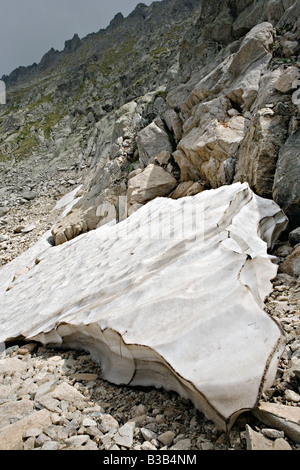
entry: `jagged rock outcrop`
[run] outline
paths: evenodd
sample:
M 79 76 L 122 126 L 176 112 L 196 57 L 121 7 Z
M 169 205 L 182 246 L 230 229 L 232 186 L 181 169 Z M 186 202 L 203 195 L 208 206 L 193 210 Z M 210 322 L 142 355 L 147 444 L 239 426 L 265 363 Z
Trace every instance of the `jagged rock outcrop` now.
M 71 53 L 76 51 L 82 44 L 82 42 L 77 33 L 76 33 L 71 40 L 69 40 L 65 41 L 65 45 L 64 50 L 65 53 Z
M 168 101 L 171 106 L 180 106 L 182 113 L 184 135 L 178 145 L 175 158 L 185 177 L 201 178 L 209 183 L 211 187 L 218 187 L 223 184 L 231 183 L 233 179 L 252 183 L 251 179 L 260 178 L 259 173 L 266 171 L 266 162 L 267 158 L 259 157 L 260 153 L 267 153 L 262 150 L 258 151 L 257 145 L 252 153 L 248 146 L 254 146 L 253 129 L 259 134 L 258 141 L 262 145 L 261 137 L 258 123 L 254 121 L 251 130 L 249 112 L 259 93 L 259 86 L 263 72 L 266 71 L 271 58 L 270 52 L 273 41 L 272 32 L 274 27 L 269 23 L 264 23 L 253 28 L 245 37 L 236 53 L 230 55 L 208 75 L 204 76 L 184 100 L 180 102 L 180 90 L 176 89 L 168 95 Z M 270 171 L 273 177 L 276 167 L 276 154 Z M 268 122 L 267 140 L 269 144 L 270 126 Z M 284 129 L 283 117 L 280 124 Z M 253 189 L 257 190 L 258 186 L 253 185 Z M 277 139 L 278 132 L 276 128 L 275 133 Z M 267 195 L 262 192 L 256 191 L 262 195 Z M 272 114 L 271 110 L 266 113 Z M 257 115 L 256 120 L 260 119 Z
M 213 188 L 239 181 L 247 181 L 255 192 L 264 197 L 276 197 L 278 177 L 274 176 L 283 169 L 278 155 L 289 137 L 297 129 L 299 121 L 299 108 L 295 90 L 299 85 L 299 65 L 296 48 L 289 56 L 290 60 L 287 66 L 277 57 L 287 57 L 283 50 L 284 41 L 296 38 L 297 25 L 296 14 L 299 2 L 252 2 L 242 5 L 238 2 L 219 2 L 217 7 L 204 0 L 198 21 L 188 34 L 184 43 L 180 64 L 181 77 L 185 77 L 185 82 L 169 92 L 167 102 L 181 120 L 183 134 L 177 145 L 174 157 L 180 168 L 182 181 L 199 181 Z M 285 182 L 286 199 L 296 201 L 294 178 L 291 174 Z M 290 210 L 291 229 L 299 225 L 299 216 Z M 224 21 L 228 27 L 222 40 L 218 35 L 220 21 Z M 295 169 L 293 175 L 300 173 Z M 189 64 L 184 58 L 188 56 Z
M 93 354 L 95 360 L 101 361 L 102 374 L 105 379 L 118 384 L 154 386 L 172 389 L 191 400 L 222 428 L 231 427 L 239 413 L 255 406 L 262 392 L 272 384 L 284 343 L 280 327 L 263 311 L 264 299 L 272 289 L 270 281 L 276 275 L 277 267 L 267 253 L 287 223 L 286 218 L 275 202 L 256 197 L 247 184 L 237 183 L 181 200 L 157 198 L 119 224 L 104 226 L 61 246 L 47 248 L 28 272 L 19 276 L 7 291 L 13 266 L 2 270 L 0 290 L 2 308 L 0 341 L 23 337 L 47 344 L 55 344 L 87 349 Z M 56 294 L 49 296 L 49 289 Z

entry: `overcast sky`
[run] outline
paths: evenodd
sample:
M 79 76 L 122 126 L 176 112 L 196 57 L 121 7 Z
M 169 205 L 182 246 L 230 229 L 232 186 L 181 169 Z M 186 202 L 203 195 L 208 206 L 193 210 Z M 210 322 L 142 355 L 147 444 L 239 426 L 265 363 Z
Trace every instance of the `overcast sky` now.
M 116 13 L 121 12 L 126 17 L 135 7 L 139 3 L 151 4 L 153 0 L 0 0 L 0 79 L 3 74 L 8 74 L 17 67 L 30 65 L 35 62 L 39 63 L 43 55 L 53 47 L 58 50 L 63 50 L 65 40 L 71 39 L 76 32 L 81 38 L 100 29 L 106 28 Z

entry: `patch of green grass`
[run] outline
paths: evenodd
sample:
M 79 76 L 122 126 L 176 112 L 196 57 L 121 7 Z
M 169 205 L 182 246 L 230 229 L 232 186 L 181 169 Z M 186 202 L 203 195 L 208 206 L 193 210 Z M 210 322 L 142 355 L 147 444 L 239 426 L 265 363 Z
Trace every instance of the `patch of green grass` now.
M 102 89 L 109 89 L 113 86 L 117 84 L 118 84 L 118 80 L 115 80 L 107 84 L 103 85 L 102 84 Z
M 16 156 L 21 156 L 26 154 L 34 147 L 38 144 L 37 140 L 35 138 L 31 133 L 29 127 L 24 126 L 17 136 L 14 141 L 18 146 L 19 147 L 15 152 Z M 30 128 L 35 124 L 31 123 Z
M 11 159 L 11 155 L 4 154 L 0 154 L 0 163 L 5 163 L 10 162 L 12 158 Z
M 160 46 L 150 51 L 150 56 L 154 59 L 158 59 L 162 57 L 162 56 L 168 52 L 168 49 L 165 47 Z
M 38 107 L 43 104 L 48 103 L 52 103 L 53 99 L 52 94 L 47 94 L 49 95 L 44 95 L 39 99 L 36 101 L 32 103 L 28 106 L 28 110 L 31 112 Z
M 134 166 L 138 164 L 139 162 L 139 160 L 136 161 L 132 164 L 130 166 L 128 170 L 128 173 L 132 173 L 130 172 L 134 171 Z
M 54 126 L 61 120 L 63 116 L 60 114 L 54 113 L 54 112 L 46 115 L 43 122 L 41 127 L 44 133 L 46 139 L 49 139 L 51 135 L 51 131 Z
M 168 94 L 168 92 L 166 91 L 161 91 L 163 90 L 159 91 L 155 94 L 155 98 L 161 97 L 165 99 Z
M 140 87 L 144 82 L 145 81 L 145 77 L 142 77 L 142 78 L 135 82 L 134 86 L 136 87 Z
M 170 27 L 168 31 L 164 34 L 165 39 L 169 42 L 180 37 L 180 34 L 182 30 L 182 26 L 180 25 L 175 25 L 171 27 Z
M 132 53 L 135 54 L 134 47 L 136 43 L 136 39 L 132 37 L 124 41 L 120 47 L 111 48 L 106 50 L 98 63 L 99 69 L 104 76 L 109 76 L 115 66 L 122 60 L 126 59 L 128 54 Z
M 34 89 L 36 85 L 32 85 L 30 86 L 25 88 L 21 88 L 16 90 L 12 90 L 8 89 L 7 92 L 7 102 L 11 109 L 12 110 L 20 106 L 20 104 L 23 98 Z

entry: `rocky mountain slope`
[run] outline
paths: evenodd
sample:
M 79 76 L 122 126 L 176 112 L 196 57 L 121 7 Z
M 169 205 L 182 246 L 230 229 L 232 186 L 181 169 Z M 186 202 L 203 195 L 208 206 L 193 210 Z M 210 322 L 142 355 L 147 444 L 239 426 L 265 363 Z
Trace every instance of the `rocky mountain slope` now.
M 237 424 L 231 435 L 239 436 L 237 445 L 217 432 L 205 432 L 201 441 L 185 427 L 188 448 L 201 449 L 209 436 L 211 448 L 253 448 L 261 446 L 272 447 L 269 440 L 272 432 L 258 433 L 264 422 L 287 434 L 273 434 L 272 439 L 287 437 L 288 445 L 296 449 L 299 443 L 299 296 L 300 156 L 299 107 L 300 71 L 300 0 L 221 0 L 164 0 L 147 7 L 141 3 L 126 19 L 119 13 L 107 28 L 81 39 L 76 35 L 66 43 L 63 51 L 50 50 L 38 64 L 20 68 L 3 78 L 7 86 L 7 105 L 0 105 L 0 244 L 1 264 L 6 265 L 51 230 L 50 244 L 60 245 L 114 220 L 122 221 L 156 197 L 177 199 L 240 182 L 247 183 L 258 196 L 274 200 L 287 215 L 290 223 L 272 251 L 279 265 L 279 276 L 273 281 L 274 290 L 266 300 L 265 310 L 283 326 L 287 341 L 274 386 L 262 399 L 261 409 L 256 409 L 254 429 Z M 62 215 L 57 201 L 72 190 L 78 199 Z M 175 430 L 158 426 L 154 418 L 142 421 L 151 431 Z M 93 439 L 104 448 L 106 440 L 97 432 Z M 282 419 L 278 405 L 289 408 Z M 107 449 L 117 444 L 111 435 Z M 59 448 L 63 447 L 59 439 L 53 439 Z M 155 448 L 164 447 L 156 438 Z M 17 399 L 8 395 L 3 402 Z M 273 411 L 266 410 L 273 403 Z M 6 384 L 11 384 L 7 374 Z

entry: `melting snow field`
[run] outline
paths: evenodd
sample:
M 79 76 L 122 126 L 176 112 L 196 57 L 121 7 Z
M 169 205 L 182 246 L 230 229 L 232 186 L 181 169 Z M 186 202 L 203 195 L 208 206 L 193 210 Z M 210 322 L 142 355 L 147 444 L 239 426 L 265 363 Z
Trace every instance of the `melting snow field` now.
M 284 339 L 280 327 L 264 311 L 264 299 L 272 290 L 271 280 L 276 276 L 277 266 L 268 252 L 287 223 L 286 217 L 273 201 L 260 198 L 250 190 L 248 184 L 239 183 L 178 200 L 156 198 L 119 224 L 110 224 L 80 236 L 60 246 L 54 247 L 48 243 L 49 232 L 32 248 L 8 265 L 0 269 L 0 338 L 2 342 L 16 338 L 34 339 L 45 345 L 57 345 L 70 348 L 83 348 L 91 352 L 95 360 L 101 363 L 103 378 L 117 384 L 153 386 L 171 389 L 188 398 L 221 428 L 229 428 L 241 412 L 254 407 L 263 391 L 272 385 L 284 344 Z

